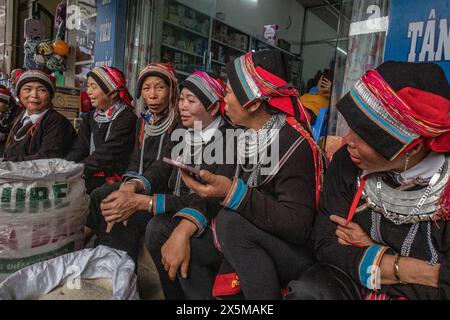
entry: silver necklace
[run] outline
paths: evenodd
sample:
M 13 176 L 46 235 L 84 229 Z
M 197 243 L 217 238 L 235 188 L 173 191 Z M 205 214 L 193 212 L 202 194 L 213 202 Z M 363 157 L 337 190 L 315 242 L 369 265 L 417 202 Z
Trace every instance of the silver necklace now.
M 239 150 L 244 152 L 245 157 L 249 157 L 257 155 L 258 159 L 257 163 L 250 169 L 246 168 L 244 164 L 240 163 L 239 166 L 244 172 L 251 173 L 247 181 L 247 184 L 252 187 L 257 187 L 257 179 L 261 170 L 262 164 L 265 157 L 258 156 L 271 145 L 275 138 L 279 134 L 279 130 L 285 126 L 286 120 L 286 115 L 282 114 L 277 114 L 272 116 L 270 120 L 259 130 L 257 131 L 256 138 L 256 143 L 250 144 L 248 140 L 244 142 L 240 141 L 238 145 Z
M 161 124 L 157 125 L 153 124 L 155 123 L 153 114 L 149 122 L 145 122 L 145 129 L 144 127 L 145 135 L 146 137 L 151 136 L 158 136 L 162 134 L 167 131 L 167 129 L 171 126 L 174 121 L 175 117 L 175 112 L 173 108 L 170 108 L 170 109 L 169 113 L 165 119 Z
M 382 196 L 382 178 L 380 174 L 377 175 L 377 181 L 376 185 L 378 200 L 380 201 L 383 211 L 383 215 L 394 223 L 398 225 L 407 223 L 411 221 L 411 217 L 417 216 L 420 210 L 428 198 L 433 188 L 438 181 L 441 175 L 443 169 L 443 165 L 433 176 L 430 181 L 425 191 L 417 204 L 409 214 L 403 215 L 399 215 L 395 218 L 393 218 L 392 214 L 387 210 L 384 202 Z
M 21 128 L 19 128 L 19 129 L 13 137 L 16 142 L 22 141 L 26 137 L 27 137 L 30 130 L 33 126 L 31 119 L 30 118 L 30 123 L 27 124 L 28 126 L 31 122 L 32 125 L 26 130 L 23 130 L 24 131 L 22 136 L 18 138 L 17 135 L 21 132 L 24 126 L 23 124 Z

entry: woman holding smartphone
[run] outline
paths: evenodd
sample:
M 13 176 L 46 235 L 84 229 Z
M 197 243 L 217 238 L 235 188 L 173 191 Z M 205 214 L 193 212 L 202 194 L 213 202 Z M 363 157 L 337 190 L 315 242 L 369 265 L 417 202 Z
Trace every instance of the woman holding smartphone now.
M 225 112 L 235 125 L 256 131 L 257 138 L 253 146 L 259 151 L 270 148 L 272 156 L 268 163 L 262 156 L 255 165 L 238 161 L 235 167 L 233 178 L 203 170 L 199 174 L 205 183 L 200 183 L 187 174 L 183 173 L 183 182 L 204 199 L 219 199 L 222 208 L 211 224 L 212 228 L 200 239 L 192 240 L 192 253 L 202 249 L 202 255 L 192 255 L 190 263 L 196 269 L 185 280 L 185 287 L 203 294 L 206 298 L 231 295 L 241 292 L 246 299 L 281 299 L 282 290 L 290 280 L 295 279 L 307 268 L 314 263 L 313 252 L 310 246 L 310 236 L 321 188 L 323 165 L 321 152 L 310 136 L 307 115 L 299 100 L 298 92 L 289 85 L 285 57 L 277 50 L 267 50 L 254 53 L 250 52 L 229 64 Z M 237 146 L 244 154 L 253 147 L 251 142 Z
M 149 221 L 154 216 L 163 217 L 167 222 L 167 237 L 156 240 L 162 247 L 173 230 L 179 227 L 184 232 L 185 225 L 194 227 L 199 236 L 206 227 L 205 216 L 208 211 L 207 202 L 203 201 L 190 190 L 182 181 L 180 169 L 168 164 L 161 159 L 154 163 L 141 174 L 133 177 L 136 182 L 140 182 L 140 187 L 136 193 L 115 192 L 102 201 L 100 208 L 112 237 L 117 239 L 126 237 L 128 226 L 123 228 L 123 223 L 133 219 L 137 215 L 142 215 Z M 225 87 L 223 83 L 204 72 L 196 72 L 181 83 L 181 93 L 178 105 L 180 121 L 179 126 L 172 132 L 172 140 L 180 139 L 182 143 L 178 144 L 172 142 L 164 146 L 161 156 L 174 160 L 178 160 L 185 164 L 200 168 L 206 168 L 214 173 L 220 164 L 206 160 L 208 149 L 216 149 L 223 153 L 223 142 L 221 137 L 225 135 L 225 130 L 230 127 L 221 116 Z M 158 269 L 165 294 L 167 298 L 179 298 L 177 289 L 174 296 L 170 287 L 177 284 L 172 283 L 169 278 L 173 278 L 172 271 L 168 274 L 164 267 L 160 265 L 161 258 L 153 258 Z M 185 245 L 175 240 L 176 244 L 172 245 L 167 254 L 172 254 L 184 261 L 188 259 L 184 250 L 179 248 Z M 163 184 L 160 178 L 163 174 L 168 177 Z M 139 241 L 135 236 L 133 247 L 138 245 Z M 174 231 L 174 237 L 178 237 L 182 232 Z

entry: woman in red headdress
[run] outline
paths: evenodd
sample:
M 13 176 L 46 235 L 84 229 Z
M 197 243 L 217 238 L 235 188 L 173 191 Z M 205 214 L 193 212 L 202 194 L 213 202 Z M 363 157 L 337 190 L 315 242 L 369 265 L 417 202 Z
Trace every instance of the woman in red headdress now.
M 190 188 L 207 201 L 215 201 L 219 204 L 216 213 L 209 212 L 206 222 L 212 227 L 205 230 L 201 237 L 191 239 L 191 255 L 189 272 L 177 278 L 187 299 L 208 299 L 242 293 L 246 299 L 281 299 L 282 290 L 290 280 L 297 278 L 303 271 L 314 263 L 313 251 L 308 244 L 319 197 L 323 167 L 321 152 L 310 136 L 308 117 L 300 102 L 298 92 L 288 81 L 286 62 L 282 54 L 274 49 L 255 53 L 251 52 L 229 63 L 225 113 L 235 125 L 246 130 L 244 134 L 238 136 L 237 154 L 234 160 L 231 174 L 227 171 L 212 173 L 202 169 L 200 176 L 203 182 L 198 182 L 185 172 L 182 179 Z M 170 262 L 163 260 L 164 266 L 170 267 Z
M 345 140 L 347 144 L 335 154 L 326 176 L 314 233 L 316 253 L 321 264 L 314 266 L 303 274 L 299 281 L 291 283 L 292 299 L 450 299 L 450 188 L 449 184 L 450 166 L 450 86 L 443 71 L 438 65 L 431 63 L 419 64 L 389 61 L 367 72 L 338 103 L 337 107 L 348 123 L 350 131 Z
M 121 180 L 121 175 L 125 172 L 134 144 L 137 117 L 134 113 L 131 96 L 128 92 L 124 75 L 117 69 L 105 66 L 101 66 L 93 69 L 88 75 L 88 87 L 87 91 L 92 105 L 95 109 L 84 115 L 78 133 L 78 137 L 66 160 L 84 163 L 85 169 L 86 188 L 88 193 L 107 182 L 116 182 Z
M 52 101 L 55 91 L 55 78 L 43 71 L 39 70 L 29 70 L 19 74 L 17 79 L 16 88 L 19 100 L 24 109 L 16 118 L 16 120 L 13 124 L 6 142 L 3 154 L 3 160 L 16 162 L 43 159 L 58 158 L 62 158 L 66 155 L 72 144 L 75 137 L 75 131 L 69 121 L 59 113 L 53 109 Z

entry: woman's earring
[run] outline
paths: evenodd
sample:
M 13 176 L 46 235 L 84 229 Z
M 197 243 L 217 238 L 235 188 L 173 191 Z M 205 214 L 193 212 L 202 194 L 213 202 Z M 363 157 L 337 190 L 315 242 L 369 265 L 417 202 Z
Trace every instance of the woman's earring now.
M 410 161 L 409 152 L 406 152 L 405 157 L 405 164 L 404 171 L 405 171 L 408 169 L 409 159 Z

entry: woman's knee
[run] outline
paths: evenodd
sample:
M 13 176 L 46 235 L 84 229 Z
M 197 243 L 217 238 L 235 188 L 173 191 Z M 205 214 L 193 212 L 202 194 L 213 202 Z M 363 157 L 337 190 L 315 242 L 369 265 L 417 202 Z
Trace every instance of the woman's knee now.
M 146 247 L 150 252 L 154 249 L 159 249 L 162 245 L 167 240 L 171 230 L 173 222 L 170 218 L 164 215 L 160 215 L 152 218 L 148 223 L 146 227 L 145 234 L 144 238 Z
M 100 205 L 104 198 L 106 198 L 104 190 L 103 191 L 101 187 L 96 189 L 90 194 L 89 205 L 89 214 L 87 218 L 86 225 L 90 228 L 97 232 L 102 231 L 102 225 L 107 226 L 104 222 L 104 218 L 101 212 Z
M 94 189 L 90 194 L 90 204 L 91 208 L 94 207 L 99 208 L 101 202 L 106 198 L 113 192 L 119 189 L 120 187 L 120 183 L 117 183 L 112 185 L 108 185 L 106 184 Z
M 244 240 L 246 240 L 249 234 L 248 226 L 250 225 L 250 222 L 235 212 L 230 210 L 225 209 L 220 211 L 216 219 L 216 231 L 217 239 L 221 245 L 226 247 L 231 246 L 235 244 L 240 243 Z

